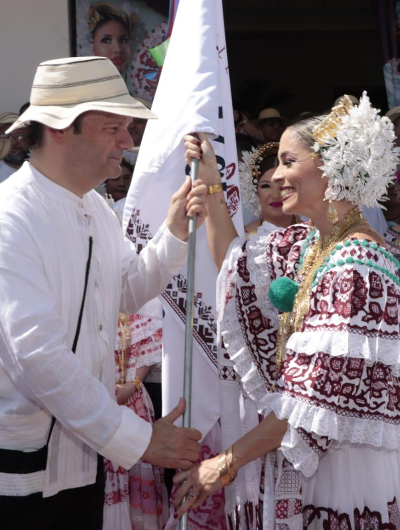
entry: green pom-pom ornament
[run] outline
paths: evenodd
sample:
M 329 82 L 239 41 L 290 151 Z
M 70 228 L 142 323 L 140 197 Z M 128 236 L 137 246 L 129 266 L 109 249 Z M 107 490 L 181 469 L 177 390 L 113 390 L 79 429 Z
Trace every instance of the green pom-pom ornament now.
M 284 312 L 290 312 L 293 310 L 294 302 L 295 297 L 299 288 L 299 284 L 287 277 L 282 277 L 273 281 L 270 286 L 268 295 L 271 302 L 279 311 Z

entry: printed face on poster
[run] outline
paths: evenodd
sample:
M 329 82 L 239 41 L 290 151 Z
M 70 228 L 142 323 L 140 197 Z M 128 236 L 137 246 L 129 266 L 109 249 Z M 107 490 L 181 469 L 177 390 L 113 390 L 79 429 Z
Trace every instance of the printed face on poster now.
M 169 0 L 111 0 L 105 1 L 83 0 L 72 0 L 72 11 L 75 24 L 71 23 L 75 45 L 75 56 L 105 56 L 112 61 L 124 79 L 131 94 L 152 101 L 156 90 L 161 70 L 154 59 L 149 50 L 159 46 L 164 40 L 166 32 L 169 6 Z

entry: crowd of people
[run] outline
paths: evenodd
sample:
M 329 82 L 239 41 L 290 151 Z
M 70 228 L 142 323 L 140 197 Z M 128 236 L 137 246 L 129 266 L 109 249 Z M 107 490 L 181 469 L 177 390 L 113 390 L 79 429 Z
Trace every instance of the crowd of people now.
M 400 298 L 400 156 L 400 106 L 381 117 L 364 93 L 361 99 L 344 95 L 322 114 L 303 112 L 290 121 L 274 108 L 264 108 L 253 118 L 247 110 L 233 110 L 246 234 L 238 235 L 227 210 L 213 150 L 204 133 L 184 137 L 187 162 L 200 159 L 200 179 L 191 187 L 187 180 L 172 198 L 167 220 L 140 256 L 122 234 L 122 214 L 147 120 L 154 118 L 149 101 L 130 96 L 117 64 L 100 57 L 51 60 L 38 67 L 29 102 L 17 113 L 0 114 L 0 293 L 0 503 L 4 528 L 151 530 L 167 528 L 171 509 L 176 519 L 186 511 L 201 506 L 207 496 L 236 481 L 240 467 L 258 461 L 260 497 L 255 520 L 238 523 L 242 529 L 353 528 L 400 528 L 399 390 L 400 336 L 398 303 Z M 222 339 L 246 400 L 239 423 L 248 415 L 247 434 L 218 456 L 199 463 L 201 433 L 173 426 L 186 407 L 182 400 L 168 416 L 161 418 L 162 321 L 137 314 L 143 304 L 162 292 L 168 280 L 185 264 L 188 216 L 195 215 L 205 221 L 210 250 L 219 273 L 217 292 Z M 176 469 L 174 508 L 169 507 L 170 484 L 165 479 L 165 468 Z M 108 43 L 101 33 L 94 35 L 99 56 Z M 43 86 L 51 96 L 51 106 L 41 93 Z

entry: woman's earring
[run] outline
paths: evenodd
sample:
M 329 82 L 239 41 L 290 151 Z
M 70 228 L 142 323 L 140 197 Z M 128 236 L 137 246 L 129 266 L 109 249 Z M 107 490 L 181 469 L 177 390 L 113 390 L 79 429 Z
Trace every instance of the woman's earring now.
M 339 220 L 337 212 L 331 200 L 329 200 L 328 208 L 326 214 L 327 219 L 330 224 L 335 225 L 338 221 Z

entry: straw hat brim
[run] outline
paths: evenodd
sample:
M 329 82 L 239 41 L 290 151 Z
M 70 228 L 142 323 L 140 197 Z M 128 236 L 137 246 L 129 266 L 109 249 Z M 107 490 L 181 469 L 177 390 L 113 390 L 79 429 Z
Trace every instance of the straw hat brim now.
M 9 133 L 21 127 L 26 126 L 32 121 L 38 122 L 58 130 L 66 128 L 71 125 L 76 118 L 85 112 L 94 111 L 99 111 L 129 117 L 147 119 L 157 119 L 156 115 L 128 94 L 112 97 L 112 101 L 102 100 L 85 102 L 80 104 L 55 106 L 35 105 L 31 105 L 10 127 L 6 132 Z

